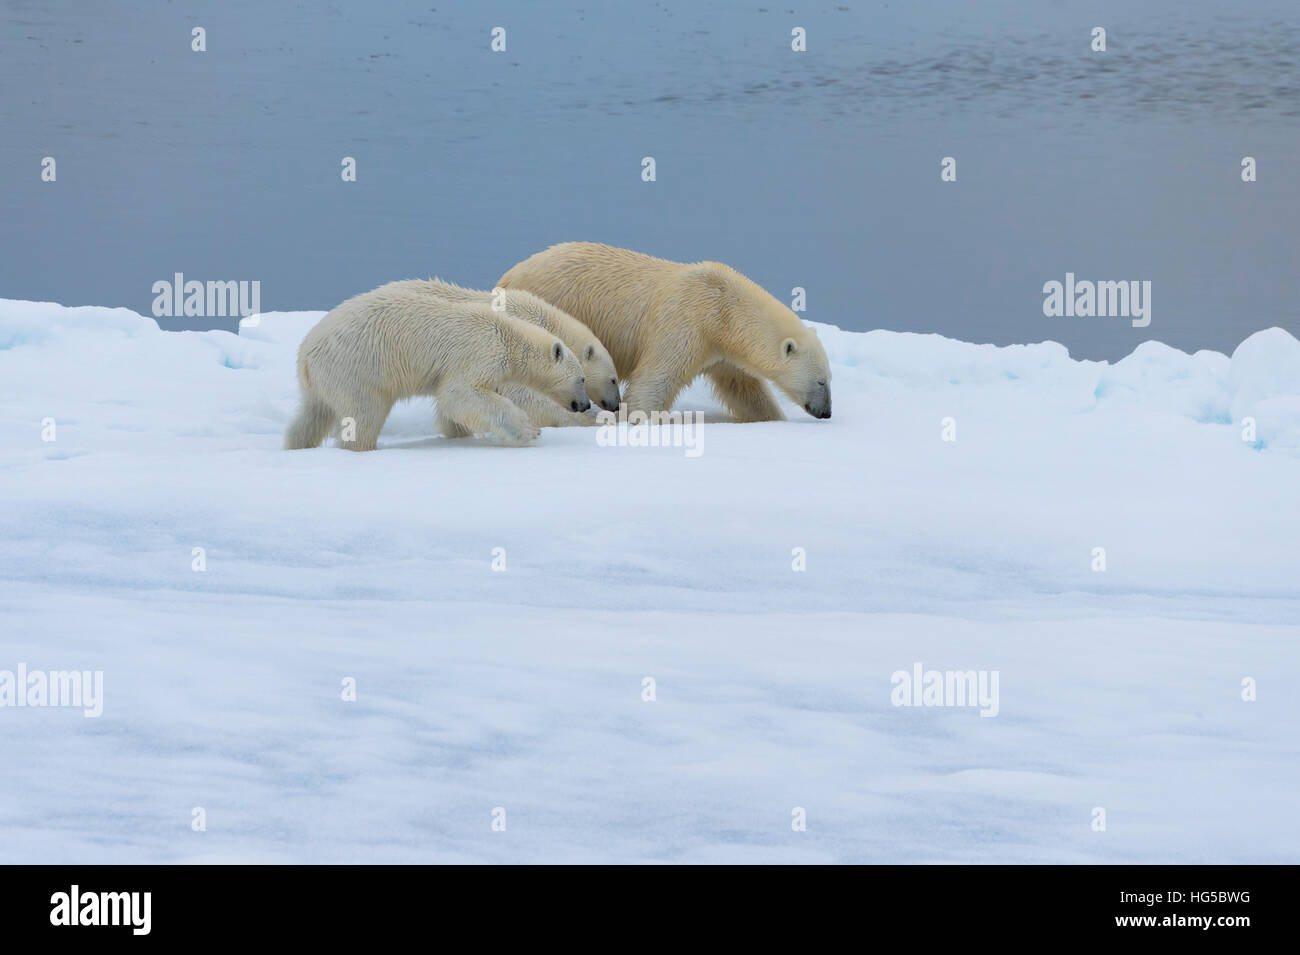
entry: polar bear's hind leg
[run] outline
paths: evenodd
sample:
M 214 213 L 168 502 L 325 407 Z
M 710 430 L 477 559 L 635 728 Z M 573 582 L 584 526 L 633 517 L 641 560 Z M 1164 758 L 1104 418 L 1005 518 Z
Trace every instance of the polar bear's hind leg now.
M 337 423 L 338 443 L 340 447 L 359 452 L 376 450 L 378 438 L 394 402 L 375 395 L 368 395 L 347 403 Z
M 286 431 L 284 448 L 290 450 L 312 448 L 318 447 L 334 426 L 336 421 L 334 412 L 325 402 L 313 393 L 307 393 L 302 396 L 301 404 L 297 414 Z

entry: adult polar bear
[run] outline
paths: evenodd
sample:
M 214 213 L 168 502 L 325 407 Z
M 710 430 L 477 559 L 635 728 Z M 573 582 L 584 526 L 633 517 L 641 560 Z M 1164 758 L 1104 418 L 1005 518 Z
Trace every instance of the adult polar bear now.
M 609 411 L 618 411 L 620 403 L 618 381 L 613 360 L 596 335 L 583 324 L 537 296 L 522 290 L 483 291 L 465 288 L 439 279 L 432 279 L 426 287 L 430 295 L 437 295 L 451 302 L 491 303 L 495 310 L 511 317 L 539 326 L 559 338 L 578 358 L 586 378 L 588 396 L 591 402 Z M 554 427 L 599 424 L 595 415 L 574 412 L 521 384 L 514 384 L 502 390 L 502 394 L 526 412 L 534 425 Z M 440 410 L 437 415 L 438 428 L 450 437 L 458 436 L 457 428 L 447 424 Z
M 602 244 L 571 242 L 551 246 L 513 267 L 499 280 L 499 287 L 531 291 L 588 326 L 604 344 L 627 383 L 624 399 L 629 412 L 669 411 L 679 391 L 702 373 L 711 379 L 717 396 L 739 421 L 781 420 L 785 417 L 763 378 L 771 381 L 814 418 L 831 417 L 830 364 L 816 335 L 792 311 L 738 271 L 717 262 L 677 263 Z
M 488 303 L 451 301 L 430 292 L 430 281 L 411 280 L 391 283 L 347 300 L 326 314 L 308 333 L 300 346 L 297 367 L 302 399 L 301 408 L 285 434 L 286 449 L 317 447 L 331 430 L 340 431 L 340 444 L 356 451 L 374 450 L 383 425 L 395 401 L 422 394 L 436 397 L 439 415 L 458 434 L 492 434 L 511 446 L 532 443 L 540 433 L 525 412 L 497 392 L 512 385 L 523 385 L 579 413 L 589 407 L 585 379 L 577 358 L 553 333 L 494 311 Z M 342 425 L 345 418 L 352 418 L 356 433 L 351 441 Z

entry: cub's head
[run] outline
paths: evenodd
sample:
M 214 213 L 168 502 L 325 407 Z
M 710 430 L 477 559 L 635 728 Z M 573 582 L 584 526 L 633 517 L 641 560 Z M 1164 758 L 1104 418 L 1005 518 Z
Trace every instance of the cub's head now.
M 544 392 L 563 407 L 574 412 L 585 412 L 592 406 L 588 398 L 586 378 L 578 358 L 557 338 L 551 338 L 543 365 L 541 378 L 544 383 Z
M 610 411 L 617 411 L 620 403 L 617 375 L 612 357 L 591 330 L 568 314 L 537 296 L 522 290 L 510 289 L 506 298 L 508 314 L 563 337 L 572 343 L 587 381 L 587 395 L 591 401 Z
M 613 360 L 599 340 L 592 335 L 581 347 L 579 358 L 586 380 L 587 393 L 592 402 L 609 411 L 618 411 L 620 404 L 620 395 L 618 385 L 618 379 Z

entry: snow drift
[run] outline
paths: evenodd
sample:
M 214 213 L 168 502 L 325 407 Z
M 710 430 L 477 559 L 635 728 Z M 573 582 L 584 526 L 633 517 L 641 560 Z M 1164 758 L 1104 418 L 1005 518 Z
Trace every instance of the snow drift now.
M 0 667 L 103 670 L 103 716 L 62 709 L 0 708 L 2 858 L 26 862 L 258 861 L 1295 861 L 1300 626 L 1300 342 L 1279 327 L 1255 333 L 1228 356 L 1145 343 L 1118 363 L 1075 361 L 1056 343 L 997 348 L 924 335 L 817 328 L 833 364 L 834 419 L 733 425 L 698 385 L 678 405 L 706 412 L 704 455 L 690 459 L 678 448 L 598 447 L 593 429 L 547 430 L 532 449 L 434 437 L 431 401 L 398 405 L 374 454 L 278 449 L 296 400 L 296 344 L 321 313 L 268 313 L 240 332 L 166 333 L 131 311 L 0 300 Z M 999 713 L 891 705 L 891 674 L 917 665 L 1001 673 Z M 494 808 L 506 809 L 507 831 L 491 831 Z M 794 808 L 807 811 L 807 832 L 791 830 Z M 206 831 L 191 829 L 194 808 L 206 810 Z

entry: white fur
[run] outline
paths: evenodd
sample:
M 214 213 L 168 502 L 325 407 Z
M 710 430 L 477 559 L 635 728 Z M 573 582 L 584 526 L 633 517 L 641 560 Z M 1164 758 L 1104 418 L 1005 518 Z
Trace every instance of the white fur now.
M 499 303 L 494 292 L 468 289 L 434 278 L 429 292 L 443 295 L 450 301 L 486 302 L 503 306 L 505 315 L 539 326 L 562 340 L 578 357 L 586 378 L 588 396 L 592 404 L 617 412 L 620 402 L 617 374 L 613 360 L 599 339 L 587 326 L 537 296 L 522 290 L 502 290 Z M 568 410 L 520 385 L 515 385 L 502 393 L 528 412 L 530 419 L 539 426 L 591 425 L 597 423 L 594 413 L 580 414 Z
M 394 402 L 421 394 L 436 397 L 440 427 L 447 436 L 490 434 L 511 445 L 531 444 L 540 434 L 525 412 L 498 392 L 520 385 L 567 407 L 587 407 L 585 384 L 578 358 L 554 335 L 537 326 L 495 312 L 482 302 L 449 300 L 429 281 L 412 280 L 391 283 L 350 299 L 328 312 L 301 342 L 297 368 L 303 403 L 285 438 L 285 448 L 316 447 L 331 430 L 344 446 L 356 451 L 372 450 Z M 355 433 L 350 441 L 345 420 L 350 419 Z
M 830 364 L 816 335 L 787 307 L 739 272 L 718 262 L 678 263 L 595 243 L 571 242 L 553 246 L 512 267 L 497 283 L 502 287 L 528 290 L 587 325 L 607 347 L 627 385 L 624 398 L 628 411 L 668 411 L 681 389 L 702 373 L 711 379 L 716 393 L 736 418 L 743 421 L 772 420 L 785 417 L 764 380 L 769 380 L 810 413 L 823 418 L 830 415 Z

